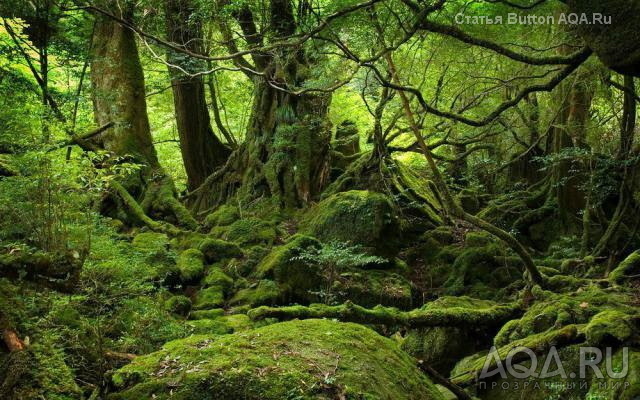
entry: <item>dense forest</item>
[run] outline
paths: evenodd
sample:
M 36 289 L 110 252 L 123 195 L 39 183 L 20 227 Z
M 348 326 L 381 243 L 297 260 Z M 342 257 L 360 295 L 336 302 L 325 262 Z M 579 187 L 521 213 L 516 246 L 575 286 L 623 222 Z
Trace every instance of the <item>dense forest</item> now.
M 640 0 L 0 0 L 0 399 L 99 399 L 122 400 L 163 399 L 542 400 L 636 400 L 640 398 L 640 174 L 640 141 L 636 140 L 640 68 Z

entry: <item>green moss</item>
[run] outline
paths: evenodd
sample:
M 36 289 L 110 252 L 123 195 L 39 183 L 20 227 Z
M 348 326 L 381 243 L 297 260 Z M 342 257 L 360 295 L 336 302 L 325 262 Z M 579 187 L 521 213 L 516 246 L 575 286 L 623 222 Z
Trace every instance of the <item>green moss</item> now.
M 635 315 L 634 299 L 631 293 L 613 288 L 605 289 L 593 285 L 583 287 L 575 291 L 567 293 L 556 293 L 545 291 L 534 291 L 534 296 L 542 300 L 530 307 L 521 319 L 506 324 L 496 336 L 493 343 L 499 347 L 514 341 L 523 339 L 529 336 L 558 329 L 571 324 L 578 325 L 588 324 L 594 317 L 604 311 L 609 312 L 615 311 L 626 315 Z M 597 319 L 593 328 L 604 328 L 601 324 L 609 314 L 603 314 L 599 323 Z M 597 330 L 593 330 L 593 338 L 598 337 Z
M 162 233 L 150 232 L 143 232 L 145 233 L 140 233 L 135 236 L 132 242 L 132 246 L 136 249 L 147 252 L 160 253 L 166 252 L 168 248 L 169 241 L 167 235 Z
M 637 400 L 640 396 L 640 352 L 635 349 L 629 349 L 628 354 L 628 360 L 626 363 L 628 366 L 628 373 L 626 377 L 622 379 L 609 378 L 607 373 L 604 374 L 604 379 L 593 378 L 586 399 L 591 400 L 609 399 L 622 400 Z M 611 370 L 620 373 L 624 368 L 624 351 L 621 349 L 614 353 L 611 359 Z
M 397 254 L 399 245 L 399 223 L 392 205 L 384 195 L 378 193 L 366 191 L 350 191 L 336 194 L 322 201 L 306 213 L 301 220 L 300 232 L 313 236 L 324 242 L 336 241 L 356 245 L 360 245 L 376 254 L 390 258 Z
M 281 290 L 275 282 L 270 280 L 262 280 L 250 287 L 240 290 L 230 299 L 229 304 L 234 307 L 243 306 L 256 307 L 262 305 L 272 305 L 276 304 L 277 300 L 281 298 Z
M 164 306 L 167 311 L 171 313 L 186 316 L 189 312 L 191 310 L 192 304 L 191 300 L 187 297 L 182 295 L 177 295 L 171 297 L 165 301 Z
M 178 257 L 177 264 L 180 274 L 181 281 L 185 284 L 197 284 L 204 275 L 204 255 L 200 250 L 194 249 L 189 249 L 180 253 Z
M 457 295 L 468 295 L 480 298 L 495 299 L 504 295 L 502 289 L 507 289 L 511 285 L 522 278 L 522 270 L 517 264 L 513 265 L 505 256 L 505 250 L 494 244 L 489 246 L 466 248 L 455 260 L 451 268 L 448 279 L 444 285 L 447 290 L 446 294 Z
M 240 218 L 239 212 L 237 207 L 230 205 L 224 204 L 217 209 L 212 213 L 207 216 L 204 221 L 205 227 L 210 228 L 218 226 L 226 226 L 230 225 Z
M 275 242 L 277 235 L 275 224 L 256 218 L 248 218 L 244 219 L 238 220 L 226 228 L 222 236 L 224 239 L 241 245 L 266 245 L 271 246 Z
M 613 270 L 609 275 L 609 280 L 617 284 L 621 284 L 625 281 L 627 276 L 636 275 L 640 274 L 640 250 L 632 253 Z
M 240 332 L 249 330 L 254 328 L 254 323 L 249 318 L 246 314 L 233 314 L 231 315 L 226 315 L 220 318 L 226 324 L 235 332 Z
M 497 239 L 492 235 L 486 232 L 482 231 L 469 231 L 465 236 L 465 245 L 469 247 L 483 247 L 488 246 L 497 242 Z
M 222 288 L 225 293 L 229 291 L 233 285 L 233 279 L 226 274 L 224 272 L 221 268 L 216 266 L 211 266 L 207 271 L 204 279 L 202 283 L 205 287 L 209 287 L 216 286 Z
M 196 310 L 212 309 L 221 307 L 224 303 L 224 293 L 222 288 L 217 286 L 205 288 L 198 291 L 193 302 L 193 309 Z
M 621 311 L 611 310 L 607 310 L 599 313 L 592 318 L 584 329 L 587 341 L 589 344 L 594 346 L 615 343 L 623 343 L 632 337 L 637 330 L 640 320 L 640 315 L 630 315 Z
M 427 364 L 447 376 L 458 360 L 487 347 L 492 337 L 493 329 L 483 329 L 477 326 L 470 325 L 466 327 L 434 327 L 410 330 L 402 343 L 401 347 L 411 355 L 422 360 Z M 494 302 L 466 297 L 455 297 L 445 296 L 423 306 L 421 310 L 442 310 L 457 308 L 472 310 L 489 309 L 496 306 Z
M 391 306 L 406 309 L 410 308 L 412 300 L 411 284 L 407 279 L 400 275 L 389 271 L 381 270 L 359 270 L 355 268 L 351 268 L 346 272 L 342 273 L 339 277 L 333 284 L 333 292 L 338 293 L 337 298 L 338 301 L 344 301 L 349 300 L 357 304 L 367 307 L 372 307 L 378 305 Z
M 167 343 L 161 351 L 137 359 L 114 374 L 113 382 L 122 389 L 120 393 L 112 395 L 110 399 L 135 400 L 145 398 L 202 400 L 207 399 L 228 400 L 243 399 L 277 400 L 288 399 L 323 399 L 346 398 L 352 399 L 437 400 L 443 399 L 437 389 L 415 365 L 415 361 L 398 349 L 395 343 L 362 326 L 323 320 L 308 320 L 275 324 L 243 333 L 221 336 L 193 336 L 187 339 Z
M 275 247 L 262 261 L 257 267 L 256 272 L 256 276 L 261 279 L 267 279 L 276 281 L 281 285 L 285 295 L 290 295 L 299 298 L 306 298 L 308 295 L 308 291 L 318 287 L 320 283 L 320 278 L 317 271 L 314 267 L 309 265 L 305 262 L 296 258 L 307 248 L 320 248 L 320 243 L 315 239 L 311 237 L 302 235 L 294 235 L 288 242 L 281 246 Z
M 205 255 L 205 260 L 209 263 L 214 263 L 226 259 L 243 257 L 242 251 L 235 243 L 231 243 L 227 241 L 216 239 L 205 239 L 198 244 L 198 249 Z
M 209 335 L 221 335 L 228 334 L 233 332 L 233 328 L 226 324 L 223 320 L 219 318 L 213 319 L 203 319 L 191 320 L 186 323 L 190 334 L 200 335 L 204 334 Z
M 215 319 L 224 315 L 225 310 L 221 308 L 216 309 L 202 310 L 192 311 L 189 315 L 189 319 L 193 320 L 202 319 Z

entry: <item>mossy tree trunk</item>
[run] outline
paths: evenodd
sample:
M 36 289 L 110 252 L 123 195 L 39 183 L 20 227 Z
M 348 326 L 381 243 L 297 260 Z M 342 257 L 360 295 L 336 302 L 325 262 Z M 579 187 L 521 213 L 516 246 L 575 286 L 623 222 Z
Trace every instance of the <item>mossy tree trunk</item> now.
M 584 176 L 580 171 L 586 172 L 586 168 L 580 162 L 572 160 L 570 152 L 575 149 L 587 149 L 586 134 L 590 108 L 593 95 L 588 74 L 583 70 L 579 70 L 573 79 L 562 84 L 557 93 L 558 106 L 557 116 L 551 130 L 547 147 L 547 153 L 561 157 L 552 169 L 551 180 L 552 197 L 557 202 L 558 210 L 565 232 L 572 232 L 580 229 L 578 214 L 586 207 L 586 197 L 582 187 L 585 181 Z
M 202 71 L 207 67 L 204 63 L 170 52 L 168 56 L 169 63 L 183 69 L 183 71 L 170 67 L 172 89 L 174 101 L 176 119 L 182 156 L 187 176 L 187 190 L 193 190 L 200 186 L 206 178 L 224 163 L 230 154 L 230 150 L 214 133 L 211 127 L 206 101 L 205 85 L 202 76 L 188 76 Z M 203 53 L 201 23 L 194 14 L 194 8 L 191 0 L 166 0 L 165 5 L 167 36 L 170 40 L 192 52 L 197 53 Z
M 262 196 L 272 199 L 278 208 L 299 208 L 318 198 L 329 179 L 330 169 L 329 156 L 330 131 L 327 125 L 327 117 L 330 95 L 298 92 L 307 78 L 308 71 L 316 61 L 307 56 L 302 46 L 283 46 L 266 53 L 256 52 L 251 55 L 253 66 L 242 56 L 233 61 L 255 82 L 252 109 L 243 145 L 233 154 L 224 173 L 214 174 L 200 190 L 195 201 L 197 210 L 205 210 L 225 201 L 236 194 L 243 203 Z M 275 42 L 291 36 L 297 32 L 298 22 L 305 15 L 294 16 L 292 0 L 272 0 L 264 34 L 257 29 L 252 12 L 248 7 L 234 8 L 233 14 L 249 47 L 261 47 L 266 39 Z M 237 51 L 231 30 L 225 21 L 219 21 L 221 33 L 232 53 Z M 259 73 L 246 72 L 251 69 Z
M 144 76 L 133 31 L 123 26 L 116 20 L 99 14 L 96 18 L 91 57 L 91 79 L 93 91 L 94 116 L 99 127 L 113 122 L 112 127 L 93 139 L 97 146 L 106 150 L 114 156 L 113 162 L 124 160 L 131 161 L 142 165 L 139 172 L 111 185 L 117 197 L 118 212 L 124 211 L 123 215 L 134 221 L 145 223 L 148 219 L 147 214 L 192 228 L 196 225 L 194 220 L 177 200 L 173 181 L 163 170 L 159 163 L 152 139 L 146 105 Z M 134 7 L 132 2 L 119 3 L 109 0 L 101 5 L 118 17 L 127 20 L 132 19 Z M 131 194 L 132 198 L 124 199 L 121 195 L 124 190 Z M 130 200 L 135 198 L 143 201 L 139 204 Z
M 269 57 L 264 69 L 264 76 L 256 79 L 255 93 L 252 114 L 246 136 L 247 156 L 247 169 L 244 176 L 244 189 L 259 193 L 269 193 L 277 202 L 279 206 L 287 208 L 304 206 L 319 195 L 327 180 L 329 173 L 329 151 L 330 133 L 325 123 L 330 98 L 325 95 L 299 94 L 292 93 L 290 88 L 300 87 L 305 80 L 305 74 L 310 66 L 310 61 L 302 49 L 290 49 L 282 48 Z M 276 39 L 295 34 L 297 28 L 291 0 L 271 0 L 271 24 Z M 286 90 L 276 89 L 275 85 Z
M 99 145 L 119 157 L 126 156 L 134 157 L 136 161 L 145 163 L 147 167 L 155 169 L 159 167 L 158 159 L 152 141 L 145 97 L 144 76 L 133 31 L 121 25 L 112 19 L 104 16 L 97 16 L 92 47 L 91 79 L 93 88 L 94 116 L 99 127 L 113 121 L 115 126 L 99 136 Z M 123 19 L 131 19 L 134 7 L 127 7 L 123 12 Z

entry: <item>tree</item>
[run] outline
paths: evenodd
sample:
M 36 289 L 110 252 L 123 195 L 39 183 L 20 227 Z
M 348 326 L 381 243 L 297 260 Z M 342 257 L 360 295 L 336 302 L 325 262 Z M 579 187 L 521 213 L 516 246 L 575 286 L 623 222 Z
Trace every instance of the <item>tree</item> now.
M 244 57 L 235 57 L 236 64 L 253 79 L 254 95 L 251 115 L 243 145 L 234 156 L 233 171 L 228 174 L 220 174 L 214 182 L 208 182 L 208 186 L 199 196 L 202 209 L 224 200 L 225 195 L 234 194 L 240 187 L 242 197 L 254 198 L 264 195 L 271 196 L 278 207 L 290 208 L 303 206 L 317 198 L 327 182 L 329 171 L 329 148 L 330 132 L 325 122 L 331 95 L 296 92 L 303 85 L 313 61 L 301 46 L 281 46 L 268 53 L 257 50 L 252 53 L 253 66 Z M 258 31 L 255 19 L 247 4 L 232 12 L 249 48 L 260 48 L 267 42 L 281 41 L 297 33 L 299 20 L 307 16 L 308 9 L 301 7 L 302 13 L 295 17 L 291 0 L 271 0 L 264 34 Z M 227 23 L 223 21 L 220 25 L 223 36 L 232 54 L 237 53 L 237 46 Z M 217 200 L 209 198 L 217 193 L 223 196 Z
M 105 149 L 116 157 L 116 162 L 125 158 L 143 165 L 139 173 L 129 177 L 121 183 L 114 181 L 112 185 L 131 218 L 156 228 L 159 225 L 150 224 L 145 213 L 169 218 L 173 222 L 192 227 L 196 223 L 175 197 L 173 182 L 165 173 L 159 163 L 151 135 L 145 96 L 144 76 L 139 56 L 134 32 L 109 16 L 99 14 L 96 18 L 92 48 L 91 79 L 93 90 L 94 115 L 98 126 L 113 123 L 112 127 L 95 139 L 99 147 Z M 133 17 L 134 7 L 133 2 L 125 2 L 122 8 L 110 1 L 104 6 L 124 21 Z M 140 198 L 142 209 L 133 199 Z
M 180 139 L 180 146 L 185 168 L 187 175 L 187 190 L 194 190 L 204 183 L 204 180 L 225 162 L 230 153 L 229 149 L 214 133 L 211 127 L 206 101 L 203 77 L 199 73 L 203 68 L 202 63 L 171 51 L 169 51 L 168 59 L 174 102 L 177 126 Z M 166 0 L 165 7 L 167 36 L 169 40 L 195 53 L 202 53 L 202 29 L 200 20 L 194 14 L 194 8 L 190 0 Z

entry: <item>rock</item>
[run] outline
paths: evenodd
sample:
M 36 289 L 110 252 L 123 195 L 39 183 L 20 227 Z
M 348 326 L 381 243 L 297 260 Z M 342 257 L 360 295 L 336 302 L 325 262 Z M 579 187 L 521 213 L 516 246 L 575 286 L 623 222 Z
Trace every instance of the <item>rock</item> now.
M 282 298 L 280 287 L 279 289 L 278 284 L 270 280 L 261 280 L 256 284 L 248 288 L 241 289 L 230 299 L 229 304 L 234 307 L 245 306 L 251 308 L 263 305 L 275 305 L 278 299 Z
M 204 255 L 206 263 L 215 263 L 225 259 L 238 258 L 243 256 L 243 253 L 239 246 L 235 244 L 224 240 L 207 238 L 198 243 L 197 247 Z
M 400 229 L 399 223 L 391 203 L 383 194 L 367 191 L 349 191 L 335 194 L 322 201 L 304 215 L 301 222 L 300 233 L 311 235 L 324 242 L 336 241 L 356 245 L 360 245 L 374 254 L 390 258 L 394 257 L 398 253 Z
M 401 347 L 411 355 L 423 361 L 443 375 L 448 376 L 451 370 L 460 359 L 490 347 L 492 338 L 497 331 L 478 331 L 474 325 L 462 328 L 452 327 L 437 327 L 421 329 L 416 329 L 409 331 L 403 342 Z M 456 308 L 473 310 L 488 309 L 498 304 L 490 301 L 474 299 L 469 297 L 442 297 L 437 300 L 429 303 L 422 307 L 423 310 L 440 310 L 450 308 Z
M 173 296 L 166 300 L 164 306 L 167 311 L 171 313 L 176 314 L 183 316 L 186 316 L 189 312 L 191 310 L 192 304 L 191 300 L 187 297 L 182 295 Z
M 238 220 L 229 226 L 217 231 L 220 237 L 226 240 L 236 243 L 241 246 L 252 245 L 264 245 L 271 246 L 275 242 L 277 234 L 275 224 L 263 220 L 258 218 L 247 218 Z
M 324 320 L 306 320 L 279 323 L 232 335 L 199 335 L 167 343 L 160 351 L 137 358 L 114 374 L 112 380 L 120 392 L 109 395 L 111 400 L 165 399 L 278 400 L 290 398 L 294 395 L 296 399 L 354 399 L 443 400 L 441 393 L 416 366 L 415 360 L 401 351 L 394 342 L 361 325 Z
M 221 307 L 224 303 L 224 297 L 223 288 L 216 286 L 213 287 L 205 288 L 198 291 L 193 302 L 193 310 L 201 310 L 212 309 Z
M 204 275 L 204 255 L 200 250 L 194 249 L 189 249 L 180 253 L 177 261 L 177 265 L 180 272 L 180 277 L 182 282 L 187 285 L 197 284 Z
M 281 246 L 275 247 L 260 263 L 256 269 L 256 277 L 260 279 L 266 279 L 273 280 L 279 283 L 284 296 L 299 299 L 304 299 L 308 297 L 309 290 L 316 288 L 320 285 L 321 281 L 317 269 L 305 262 L 296 258 L 304 251 L 309 248 L 318 248 L 322 245 L 314 238 L 298 234 L 290 238 L 288 242 Z
M 219 287 L 226 293 L 232 288 L 233 284 L 233 279 L 226 274 L 219 266 L 214 265 L 208 269 L 202 283 L 206 287 Z

